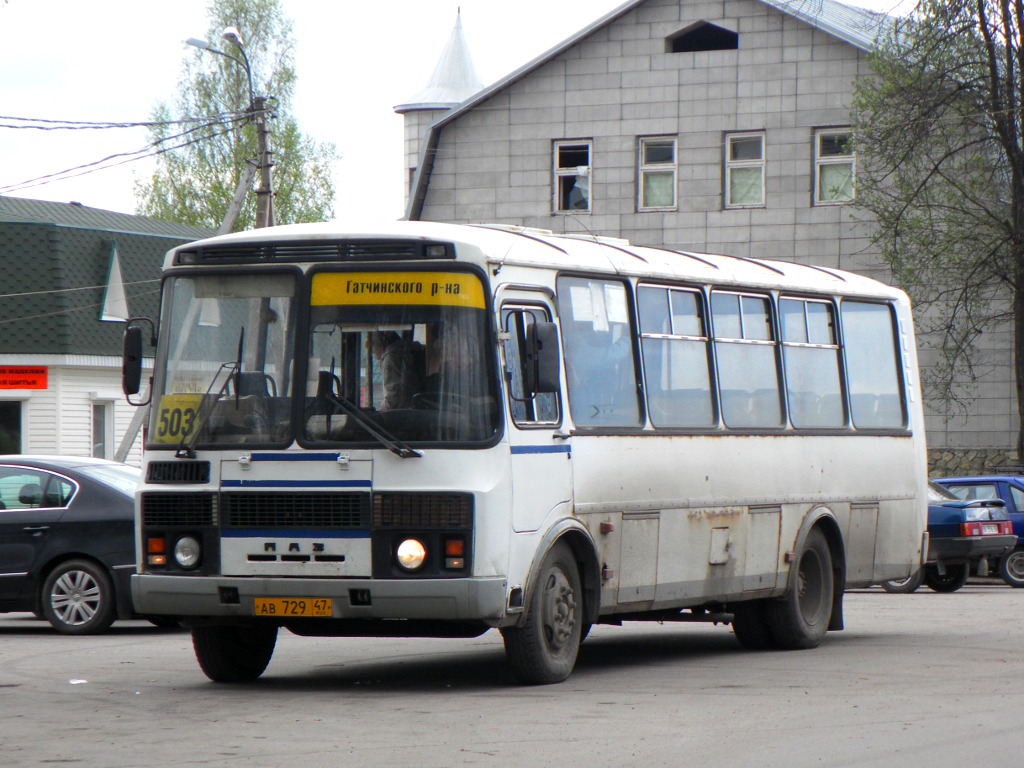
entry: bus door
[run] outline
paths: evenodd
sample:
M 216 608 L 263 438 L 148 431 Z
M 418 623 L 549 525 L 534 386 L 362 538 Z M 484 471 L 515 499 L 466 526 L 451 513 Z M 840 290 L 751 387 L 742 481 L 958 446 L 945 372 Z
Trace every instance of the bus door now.
M 516 532 L 536 531 L 551 511 L 561 504 L 568 505 L 571 499 L 572 474 L 570 441 L 567 433 L 562 431 L 562 410 L 558 380 L 533 385 L 540 391 L 530 391 L 531 367 L 536 364 L 535 354 L 539 344 L 548 344 L 547 353 L 557 352 L 558 342 L 552 324 L 554 309 L 551 294 L 522 290 L 502 294 L 500 308 L 503 374 L 511 423 L 507 431 L 511 452 L 513 528 Z M 545 326 L 553 334 L 539 341 Z

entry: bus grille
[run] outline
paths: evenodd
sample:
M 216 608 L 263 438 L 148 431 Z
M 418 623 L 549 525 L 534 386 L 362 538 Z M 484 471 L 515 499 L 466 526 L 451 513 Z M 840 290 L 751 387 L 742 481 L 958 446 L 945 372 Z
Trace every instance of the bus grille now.
M 153 462 L 148 465 L 147 474 L 147 482 L 157 484 L 207 484 L 210 480 L 211 466 L 209 461 L 176 461 L 174 462 Z
M 224 528 L 284 528 L 297 529 L 318 528 L 341 529 L 368 529 L 370 521 L 370 496 L 366 493 L 223 493 L 221 497 L 223 524 Z
M 206 493 L 201 494 L 171 493 L 143 493 L 141 499 L 141 505 L 143 525 L 157 527 L 189 527 L 210 526 L 216 524 L 215 506 L 215 495 Z
M 363 240 L 318 241 L 314 242 L 289 241 L 243 244 L 221 244 L 196 248 L 185 247 L 175 255 L 175 264 L 232 263 L 250 263 L 260 261 L 367 261 L 420 260 L 430 258 L 454 258 L 454 247 L 449 243 L 433 243 L 403 240 L 369 239 Z
M 469 528 L 472 522 L 473 498 L 471 494 L 448 493 L 381 493 L 374 496 L 373 522 L 375 528 Z

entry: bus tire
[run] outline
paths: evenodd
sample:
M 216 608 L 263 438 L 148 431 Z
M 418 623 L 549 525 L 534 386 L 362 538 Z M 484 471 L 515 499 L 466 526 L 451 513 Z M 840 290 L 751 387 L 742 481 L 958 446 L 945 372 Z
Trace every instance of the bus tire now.
M 192 628 L 193 648 L 202 671 L 211 681 L 227 683 L 250 682 L 259 678 L 269 664 L 275 648 L 278 629 L 275 625 L 260 626 L 205 626 Z
M 819 528 L 814 528 L 809 533 L 797 563 L 797 572 L 794 586 L 781 598 L 769 601 L 765 607 L 765 620 L 778 648 L 786 650 L 810 649 L 818 646 L 827 633 L 831 615 L 834 579 L 831 554 L 826 538 Z
M 578 656 L 584 620 L 583 615 L 581 580 L 577 564 L 569 548 L 563 543 L 558 543 L 547 553 L 531 591 L 525 622 L 521 626 L 502 629 L 506 655 L 518 680 L 524 684 L 538 685 L 562 682 L 570 675 Z
M 736 638 L 743 647 L 749 650 L 769 650 L 778 648 L 767 624 L 765 612 L 765 601 L 759 599 L 741 602 L 733 606 L 733 615 L 732 628 Z
M 937 566 L 926 566 L 924 570 L 924 584 L 935 592 L 944 593 L 951 593 L 959 590 L 968 582 L 970 569 L 967 563 L 945 565 L 945 574 L 940 574 Z

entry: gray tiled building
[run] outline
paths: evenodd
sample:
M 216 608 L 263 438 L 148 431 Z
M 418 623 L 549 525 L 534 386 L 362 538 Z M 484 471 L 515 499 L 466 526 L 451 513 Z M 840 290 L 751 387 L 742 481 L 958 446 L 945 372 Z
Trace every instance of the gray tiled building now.
M 135 412 L 121 393 L 121 349 L 124 319 L 134 314 L 157 318 L 160 270 L 165 252 L 176 245 L 213 234 L 208 230 L 70 204 L 0 197 L 0 452 L 44 453 L 113 458 Z M 128 462 L 139 464 L 140 443 L 135 439 Z
M 856 158 L 849 143 L 853 82 L 870 73 L 868 54 L 891 18 L 828 0 L 635 0 L 625 3 L 533 61 L 486 88 L 471 87 L 472 72 L 452 65 L 464 52 L 453 53 L 451 40 L 427 90 L 430 99 L 415 98 L 395 109 L 406 116 L 407 218 L 459 222 L 489 222 L 622 237 L 638 243 L 740 256 L 773 258 L 846 269 L 888 281 L 890 273 L 870 244 L 872 221 L 853 205 Z M 939 402 L 928 406 L 928 440 L 931 449 L 1010 449 L 1017 429 L 1008 337 L 998 333 L 987 339 L 990 364 L 975 387 L 970 415 L 944 418 Z M 464 46 L 458 25 L 452 39 Z

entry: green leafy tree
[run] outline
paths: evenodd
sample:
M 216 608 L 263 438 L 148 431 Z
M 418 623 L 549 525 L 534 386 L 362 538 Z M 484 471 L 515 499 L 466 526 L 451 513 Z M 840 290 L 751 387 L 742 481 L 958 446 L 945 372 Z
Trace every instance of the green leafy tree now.
M 322 221 L 333 217 L 334 188 L 330 173 L 337 156 L 334 144 L 317 142 L 301 133 L 289 110 L 296 80 L 293 62 L 292 22 L 283 15 L 279 0 L 212 0 L 208 13 L 210 45 L 235 59 L 195 47 L 185 61 L 175 102 L 157 104 L 149 139 L 160 151 L 153 177 L 135 183 L 136 213 L 160 219 L 214 228 L 220 227 L 240 181 L 259 156 L 255 114 L 251 111 L 249 84 L 243 63 L 247 57 L 251 69 L 253 94 L 267 99 L 274 194 L 275 223 Z M 256 219 L 256 196 L 250 192 L 233 227 L 234 231 L 253 227 Z M 220 37 L 227 26 L 237 29 L 244 46 L 244 55 L 233 42 Z M 257 172 L 253 187 L 261 181 Z
M 879 46 L 871 61 L 876 76 L 861 78 L 855 91 L 855 133 L 858 156 L 858 202 L 876 216 L 879 223 L 875 243 L 916 305 L 919 329 L 934 347 L 927 354 L 929 395 L 963 407 L 970 399 L 973 384 L 989 365 L 978 339 L 983 332 L 1012 329 L 1018 415 L 1024 408 L 1024 149 L 1022 131 L 1024 83 L 1021 0 L 922 0 Z M 1024 459 L 1024 432 L 1017 435 L 1017 455 Z

